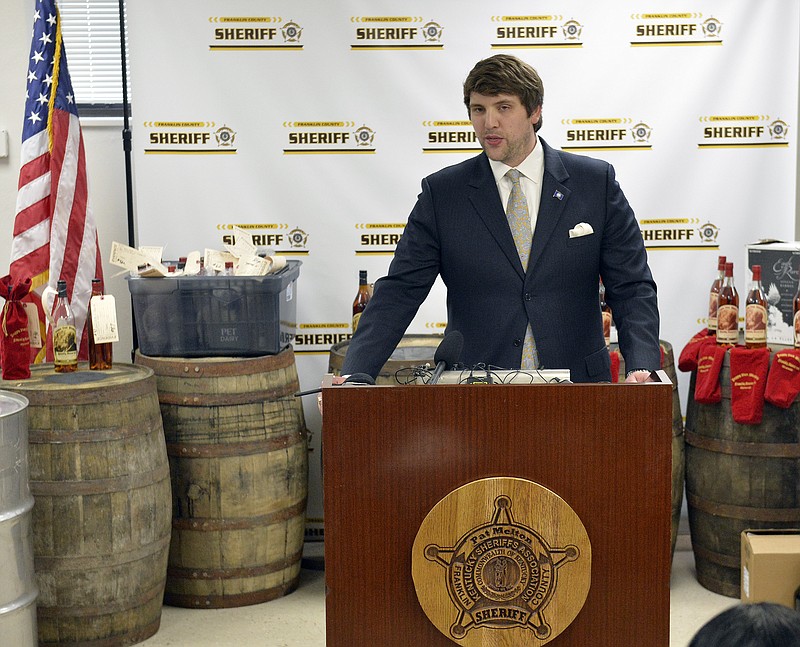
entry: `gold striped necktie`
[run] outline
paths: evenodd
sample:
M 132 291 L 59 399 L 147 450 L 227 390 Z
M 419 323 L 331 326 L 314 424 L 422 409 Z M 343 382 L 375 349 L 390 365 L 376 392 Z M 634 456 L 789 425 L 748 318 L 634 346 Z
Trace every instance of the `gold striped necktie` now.
M 527 200 L 520 183 L 521 172 L 516 169 L 511 169 L 505 174 L 512 182 L 512 188 L 507 205 L 506 214 L 523 269 L 527 270 L 528 262 L 532 240 L 532 233 L 531 220 L 528 208 Z M 535 369 L 538 365 L 538 355 L 530 324 L 527 327 L 523 344 L 521 368 L 526 370 Z

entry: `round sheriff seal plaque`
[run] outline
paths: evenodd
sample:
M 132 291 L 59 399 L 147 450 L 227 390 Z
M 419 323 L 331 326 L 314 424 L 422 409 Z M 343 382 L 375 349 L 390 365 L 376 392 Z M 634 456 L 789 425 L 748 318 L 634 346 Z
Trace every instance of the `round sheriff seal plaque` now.
M 423 521 L 415 539 L 412 556 L 412 574 L 418 599 L 429 620 L 445 635 L 458 644 L 479 647 L 486 645 L 545 644 L 564 631 L 580 612 L 588 594 L 591 578 L 591 545 L 583 524 L 569 505 L 555 493 L 536 483 L 522 479 L 498 477 L 471 482 L 453 491 L 436 504 Z

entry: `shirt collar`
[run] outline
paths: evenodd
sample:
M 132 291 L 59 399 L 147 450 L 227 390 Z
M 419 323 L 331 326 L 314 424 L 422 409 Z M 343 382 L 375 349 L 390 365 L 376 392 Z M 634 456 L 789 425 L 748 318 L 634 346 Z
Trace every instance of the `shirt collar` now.
M 536 144 L 531 152 L 516 168 L 526 177 L 537 184 L 539 184 L 543 175 L 544 165 L 543 145 L 535 134 Z M 503 162 L 489 159 L 489 162 L 497 184 L 499 184 L 507 172 L 512 168 Z

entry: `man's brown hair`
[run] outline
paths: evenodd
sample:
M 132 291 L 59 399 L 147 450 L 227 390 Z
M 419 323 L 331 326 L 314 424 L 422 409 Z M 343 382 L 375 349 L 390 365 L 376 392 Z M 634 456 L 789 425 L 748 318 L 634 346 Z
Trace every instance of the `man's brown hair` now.
M 504 54 L 498 54 L 478 62 L 469 73 L 463 85 L 464 101 L 469 113 L 470 107 L 470 95 L 474 92 L 482 95 L 491 96 L 502 94 L 510 94 L 518 97 L 530 116 L 536 108 L 542 105 L 544 92 L 542 80 L 534 68 L 516 57 Z M 541 117 L 534 127 L 535 132 L 541 128 L 542 121 Z

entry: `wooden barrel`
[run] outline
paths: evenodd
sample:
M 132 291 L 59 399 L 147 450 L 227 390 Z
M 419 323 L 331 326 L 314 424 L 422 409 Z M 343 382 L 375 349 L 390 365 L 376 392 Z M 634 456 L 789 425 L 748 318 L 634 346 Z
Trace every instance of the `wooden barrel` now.
M 308 485 L 308 459 L 307 434 L 300 400 L 292 395 L 300 389 L 293 351 L 289 348 L 278 354 L 251 358 L 155 358 L 137 354 L 135 362 L 152 368 L 157 377 L 158 392 L 169 457 L 173 496 L 172 540 L 169 555 L 165 600 L 169 605 L 198 608 L 234 607 L 264 602 L 292 592 L 298 584 L 302 554 Z
M 666 341 L 660 340 L 663 358 L 662 368 L 669 377 L 673 385 L 672 447 L 672 510 L 671 533 L 671 549 L 674 554 L 683 501 L 685 464 L 685 450 L 684 427 L 678 389 L 678 383 L 672 345 Z M 619 380 L 624 382 L 626 369 L 622 359 L 620 363 Z M 618 349 L 617 345 L 613 344 L 611 349 Z
M 727 352 L 720 372 L 722 402 L 712 405 L 693 403 L 693 415 L 687 419 L 686 436 L 686 490 L 691 536 L 698 580 L 706 589 L 731 597 L 740 597 L 741 531 L 750 528 L 797 528 L 800 521 L 800 402 L 796 402 L 786 410 L 764 403 L 762 423 L 755 425 L 738 424 L 734 421 L 731 408 L 730 356 Z M 694 400 L 694 390 L 688 396 Z
M 406 384 L 414 381 L 412 368 L 427 364 L 431 365 L 429 370 L 433 370 L 435 352 L 443 339 L 443 335 L 418 335 L 412 334 L 403 337 L 377 376 L 376 384 L 391 385 Z M 337 375 L 341 375 L 341 369 L 349 344 L 349 339 L 332 346 L 330 352 L 328 372 Z
M 30 487 L 35 500 L 32 516 L 34 564 L 39 593 L 37 616 L 39 645 L 128 646 L 152 636 L 159 629 L 170 536 L 170 492 L 169 469 L 153 372 L 148 368 L 116 363 L 110 371 L 92 371 L 82 362 L 77 373 L 56 373 L 52 364 L 33 365 L 30 380 L 2 380 L 1 387 L 21 394 L 28 398 Z

